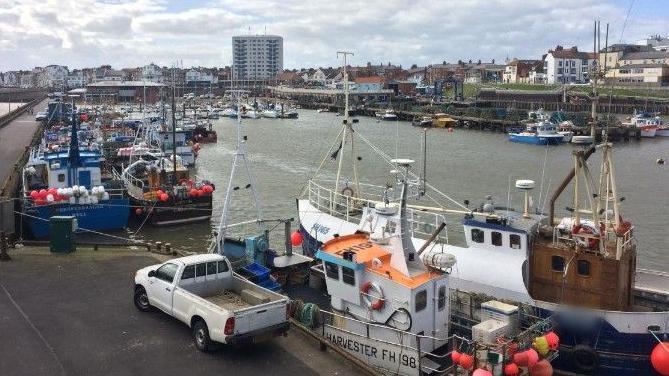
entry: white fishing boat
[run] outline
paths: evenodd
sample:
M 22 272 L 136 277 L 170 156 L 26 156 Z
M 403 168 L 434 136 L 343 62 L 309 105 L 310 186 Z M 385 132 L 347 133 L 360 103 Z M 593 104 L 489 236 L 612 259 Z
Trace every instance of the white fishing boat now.
M 381 120 L 387 121 L 391 121 L 398 120 L 398 116 L 396 114 L 393 110 L 389 109 L 390 110 L 387 110 L 382 113 L 376 113 L 376 117 L 380 119 Z
M 657 340 L 669 335 L 669 273 L 636 269 L 636 243 L 633 225 L 623 217 L 614 177 L 611 144 L 605 144 L 575 153 L 574 170 L 551 198 L 549 207 L 554 208 L 556 200 L 574 175 L 574 207 L 570 208 L 572 215 L 556 222 L 553 209 L 547 217 L 531 204 L 530 190 L 535 186 L 532 181 L 517 181 L 517 188 L 525 192 L 524 209 L 520 212 L 498 206 L 491 200 L 474 209 L 462 205 L 425 181 L 425 174 L 409 174 L 415 182 L 406 205 L 407 230 L 415 250 L 434 240 L 445 244 L 423 254 L 423 259 L 443 253 L 455 255 L 457 262 L 450 275 L 451 296 L 464 303 L 454 313 L 471 321 L 471 310 L 481 305 L 481 299 L 498 299 L 531 307 L 540 316 L 558 315 L 558 334 L 565 340 L 560 347 L 566 356 L 558 358 L 555 363 L 558 369 L 582 374 L 645 375 L 654 373 L 649 354 L 660 345 Z M 297 203 L 301 231 L 304 238 L 303 249 L 308 254 L 318 253 L 326 245 L 345 234 L 359 233 L 368 219 L 368 208 L 383 207 L 387 202 L 384 192 L 388 189 L 358 182 L 357 158 L 352 158 L 352 182 L 342 176 L 343 154 L 357 155 L 355 145 L 366 144 L 391 166 L 397 166 L 390 157 L 370 142 L 345 117 L 341 132 L 325 158 L 338 160 L 335 182 L 311 178 Z M 463 227 L 466 246 L 450 245 L 447 231 L 438 232 L 435 239 L 430 239 L 447 214 L 464 215 Z M 602 150 L 603 158 L 599 179 L 590 175 L 586 160 L 597 149 Z M 579 207 L 581 197 L 590 203 L 587 207 Z M 598 181 L 599 187 L 590 186 Z
M 279 114 L 277 110 L 273 109 L 266 109 L 261 112 L 261 116 L 265 118 L 278 118 L 279 116 Z
M 652 138 L 656 136 L 659 129 L 664 126 L 662 118 L 657 115 L 647 112 L 643 111 L 639 112 L 635 111 L 634 115 L 630 119 L 628 122 L 624 122 L 623 125 L 630 127 L 636 128 L 640 130 L 640 136 L 646 138 Z M 665 131 L 664 127 L 662 133 L 664 136 Z

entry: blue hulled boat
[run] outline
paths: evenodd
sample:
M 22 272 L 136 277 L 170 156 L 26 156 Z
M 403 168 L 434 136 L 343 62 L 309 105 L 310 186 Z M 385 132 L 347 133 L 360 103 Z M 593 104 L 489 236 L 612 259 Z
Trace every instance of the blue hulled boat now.
M 529 125 L 526 130 L 516 133 L 509 133 L 509 140 L 513 142 L 540 145 L 556 145 L 565 142 L 565 138 L 563 134 L 558 133 L 555 125 L 547 121 L 543 121 L 538 123 Z
M 129 201 L 122 189 L 112 189 L 108 186 L 103 185 L 100 165 L 103 158 L 100 149 L 93 145 L 87 146 L 84 150 L 80 150 L 76 120 L 72 120 L 69 145 L 60 145 L 61 140 L 52 133 L 47 137 L 42 144 L 32 150 L 29 161 L 23 171 L 23 219 L 34 238 L 43 238 L 49 236 L 49 219 L 53 216 L 73 216 L 77 218 L 79 230 L 105 231 L 118 230 L 127 227 L 129 214 Z

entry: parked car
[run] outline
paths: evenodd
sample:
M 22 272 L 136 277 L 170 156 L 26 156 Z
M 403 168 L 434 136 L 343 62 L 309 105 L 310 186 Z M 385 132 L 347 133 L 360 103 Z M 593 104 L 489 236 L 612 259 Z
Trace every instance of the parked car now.
M 214 343 L 231 344 L 254 342 L 286 334 L 289 327 L 287 312 L 288 298 L 259 286 L 234 273 L 228 258 L 217 254 L 200 254 L 170 260 L 162 264 L 154 265 L 136 271 L 134 286 L 134 304 L 141 311 L 149 311 L 156 308 L 174 317 L 190 326 L 196 347 L 201 351 L 210 351 Z

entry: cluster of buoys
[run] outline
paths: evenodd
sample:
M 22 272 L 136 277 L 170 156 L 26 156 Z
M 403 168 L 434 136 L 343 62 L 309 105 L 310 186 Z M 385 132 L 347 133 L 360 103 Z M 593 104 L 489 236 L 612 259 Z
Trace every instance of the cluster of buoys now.
M 189 196 L 192 197 L 196 197 L 210 195 L 215 190 L 213 186 L 208 184 L 203 184 L 199 189 L 194 187 L 189 190 Z
M 553 368 L 549 361 L 541 358 L 549 354 L 550 351 L 556 351 L 559 347 L 559 337 L 555 332 L 550 331 L 544 335 L 535 338 L 532 343 L 532 347 L 522 351 L 515 352 L 511 357 L 512 362 L 506 364 L 504 368 L 504 376 L 516 376 L 520 374 L 520 368 L 525 366 L 531 376 L 549 376 L 553 374 Z
M 469 354 L 465 353 L 461 353 L 454 349 L 451 353 L 451 359 L 454 364 L 458 365 L 464 369 L 467 370 L 471 369 L 474 365 L 475 360 L 473 356 Z
M 96 204 L 100 201 L 109 199 L 109 193 L 105 191 L 104 186 L 95 186 L 89 190 L 84 186 L 75 186 L 66 188 L 52 188 L 32 191 L 28 194 L 34 201 L 36 205 L 41 205 L 62 202 L 68 202 L 72 204 Z
M 669 342 L 665 341 L 666 342 L 660 342 L 656 344 L 651 353 L 650 360 L 651 358 L 651 363 L 656 372 L 663 376 L 669 376 Z

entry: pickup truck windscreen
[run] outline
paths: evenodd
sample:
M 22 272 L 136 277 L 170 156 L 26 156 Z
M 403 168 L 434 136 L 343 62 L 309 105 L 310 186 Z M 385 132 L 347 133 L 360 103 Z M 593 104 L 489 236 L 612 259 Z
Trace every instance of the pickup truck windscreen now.
M 172 283 L 176 274 L 178 267 L 176 264 L 168 263 L 162 266 L 156 270 L 155 275 L 156 278 L 163 280 L 167 282 Z

